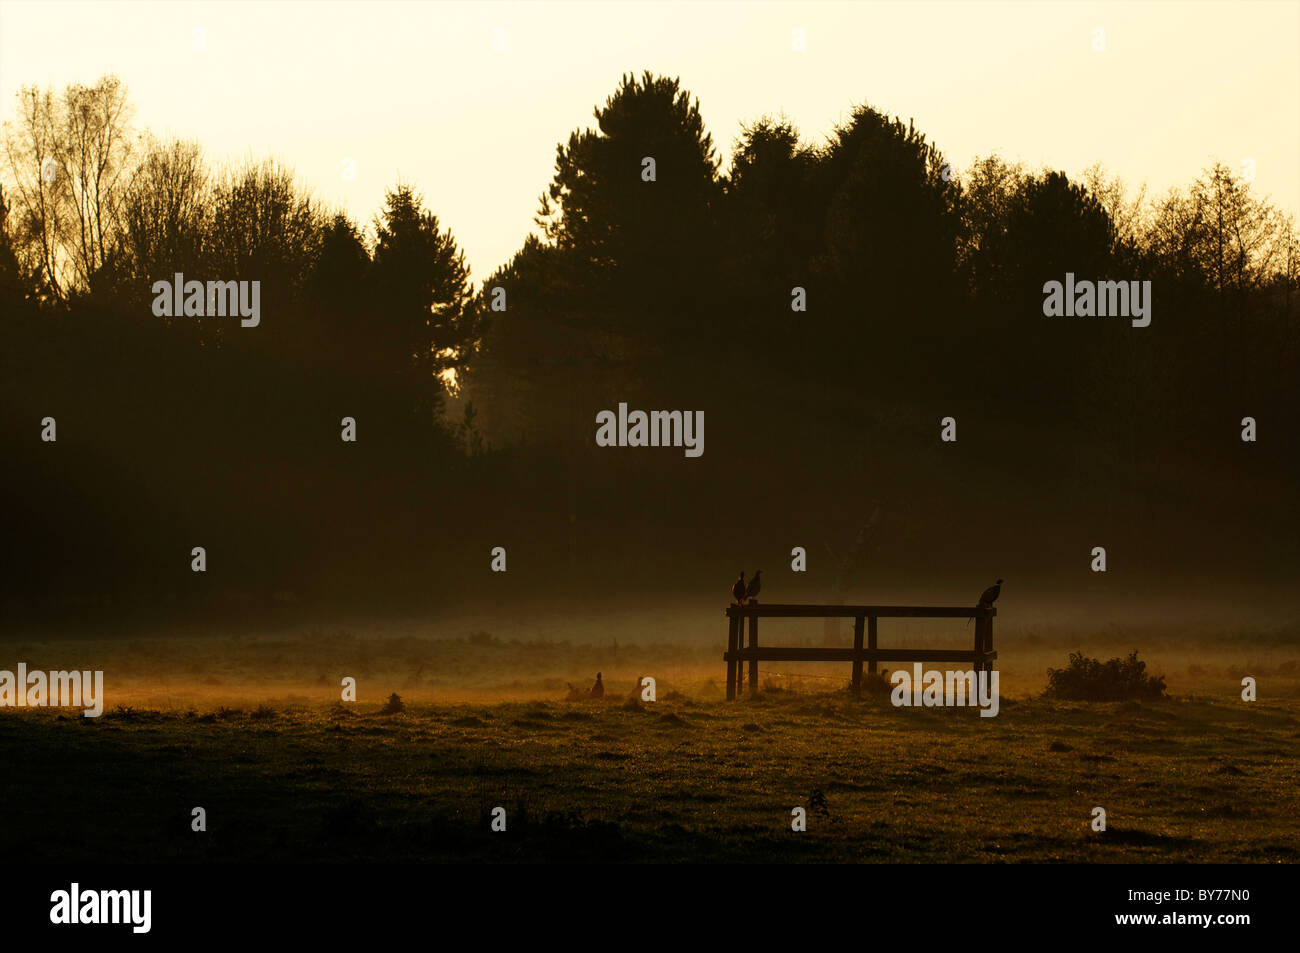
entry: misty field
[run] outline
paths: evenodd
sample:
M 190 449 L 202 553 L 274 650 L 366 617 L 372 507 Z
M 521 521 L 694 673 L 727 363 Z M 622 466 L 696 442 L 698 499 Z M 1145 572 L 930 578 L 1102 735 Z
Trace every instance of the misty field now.
M 27 861 L 444 861 L 1293 862 L 1300 859 L 1300 787 L 1295 755 L 1300 742 L 1300 690 L 1292 646 L 1272 639 L 1223 640 L 1190 661 L 1154 640 L 1153 670 L 1169 678 L 1170 699 L 1146 703 L 1053 702 L 1039 697 L 1045 664 L 1064 664 L 1063 648 L 1021 641 L 997 718 L 979 718 L 974 710 L 893 708 L 880 693 L 856 701 L 842 687 L 847 665 L 795 679 L 765 672 L 762 692 L 733 704 L 720 700 L 722 667 L 717 645 L 605 646 L 503 642 L 481 633 L 457 640 L 359 640 L 345 634 L 289 640 L 198 640 L 9 644 L 7 653 L 38 667 L 78 644 L 78 664 L 105 667 L 109 705 L 98 720 L 68 709 L 0 710 L 0 745 L 8 766 L 0 794 L 0 842 Z M 596 666 L 604 667 L 607 698 L 566 703 L 566 680 L 586 687 Z M 656 674 L 659 700 L 644 705 L 628 699 L 638 673 Z M 359 679 L 359 702 L 340 705 L 336 685 L 344 667 Z M 1260 700 L 1247 704 L 1238 697 L 1241 673 L 1260 678 Z M 490 811 L 500 805 L 508 813 L 505 833 L 489 831 Z M 789 829 L 794 806 L 808 808 L 808 831 Z M 384 714 L 382 702 L 393 691 L 403 696 L 406 710 Z M 207 832 L 189 829 L 194 806 L 207 810 Z M 1107 832 L 1088 828 L 1096 805 L 1107 810 Z M 298 682 L 276 681 L 275 672 L 297 672 Z

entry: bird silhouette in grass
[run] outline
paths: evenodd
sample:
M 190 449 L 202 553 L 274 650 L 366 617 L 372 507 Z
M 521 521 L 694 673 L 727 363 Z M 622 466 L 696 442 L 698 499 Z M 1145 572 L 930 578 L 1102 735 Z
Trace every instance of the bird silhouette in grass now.
M 595 683 L 590 691 L 590 697 L 595 698 L 603 698 L 604 694 L 604 688 L 602 680 L 602 673 L 598 672 Z
M 819 789 L 814 789 L 809 799 L 809 813 L 820 813 L 829 819 L 831 815 L 824 793 Z

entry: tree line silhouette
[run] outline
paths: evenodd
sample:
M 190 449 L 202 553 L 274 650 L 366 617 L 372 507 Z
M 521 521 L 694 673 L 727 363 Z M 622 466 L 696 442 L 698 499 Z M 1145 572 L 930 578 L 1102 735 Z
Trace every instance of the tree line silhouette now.
M 183 608 L 266 614 L 296 603 L 374 607 L 454 600 L 481 592 L 491 545 L 508 545 L 513 567 L 532 566 L 531 585 L 593 586 L 642 565 L 665 586 L 679 586 L 734 547 L 782 547 L 791 532 L 850 541 L 882 499 L 893 520 L 891 567 L 945 572 L 970 555 L 962 528 L 995 525 L 989 553 L 1023 553 L 1047 500 L 1078 523 L 1166 539 L 1172 556 L 1187 532 L 1212 529 L 1252 558 L 1294 559 L 1275 526 L 1296 516 L 1294 501 L 1273 491 L 1297 477 L 1296 298 L 1300 269 L 1295 223 L 1232 169 L 1216 163 L 1188 187 L 1150 198 L 1094 166 L 1078 180 L 988 156 L 959 171 L 913 126 L 862 104 L 821 143 L 808 142 L 786 118 L 766 116 L 742 125 L 725 171 L 698 104 L 678 79 L 626 74 L 587 127 L 557 145 L 554 174 L 520 250 L 476 288 L 455 237 L 410 183 L 392 186 L 369 229 L 319 202 L 274 160 L 213 169 L 198 144 L 135 131 L 126 90 L 114 76 L 59 92 L 24 87 L 6 127 L 0 226 L 5 535 L 10 542 L 3 600 L 11 614 L 173 618 Z M 675 453 L 598 451 L 593 442 L 595 413 L 618 405 L 706 409 L 709 450 L 696 462 Z M 1120 318 L 1044 318 L 1042 285 L 1069 272 L 1082 278 L 1153 281 L 1153 325 L 1137 330 Z M 155 317 L 151 284 L 179 272 L 189 280 L 260 280 L 263 321 L 253 330 L 227 317 Z M 1206 513 L 1209 498 L 1251 489 L 1268 514 Z M 937 438 L 940 415 L 959 420 L 959 448 L 945 458 Z M 1243 460 L 1239 419 L 1249 414 L 1266 435 Z M 214 569 L 197 579 L 187 555 L 202 544 Z M 340 442 L 342 417 L 357 419 L 358 443 Z M 57 443 L 40 442 L 40 420 L 57 419 Z

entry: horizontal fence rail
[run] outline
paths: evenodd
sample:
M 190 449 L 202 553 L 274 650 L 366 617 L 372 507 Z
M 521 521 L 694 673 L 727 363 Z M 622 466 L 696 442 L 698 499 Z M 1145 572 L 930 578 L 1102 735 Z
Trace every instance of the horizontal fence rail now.
M 752 694 L 758 691 L 758 662 L 778 661 L 852 662 L 852 690 L 860 694 L 863 662 L 867 663 L 871 675 L 877 674 L 877 662 L 952 662 L 969 664 L 975 672 L 990 671 L 997 654 L 993 649 L 993 618 L 998 611 L 990 606 L 958 607 L 860 605 L 752 604 L 733 605 L 724 610 L 729 622 L 728 647 L 723 659 L 727 662 L 727 698 L 732 701 L 743 688 L 744 663 L 749 662 L 749 690 Z M 973 649 L 968 650 L 879 648 L 877 622 L 878 618 L 967 618 L 975 621 Z M 850 647 L 758 646 L 758 619 L 765 618 L 851 618 L 855 620 L 854 645 Z M 749 645 L 745 645 L 746 621 L 748 625 Z
M 975 607 L 938 607 L 914 606 L 768 604 L 764 603 L 727 607 L 725 614 L 749 617 L 821 617 L 825 618 L 892 617 L 974 618 L 986 613 L 996 615 L 996 609 Z
M 869 661 L 923 662 L 936 661 L 982 661 L 986 653 L 971 650 L 867 649 L 811 647 L 760 647 L 756 648 L 738 648 L 734 654 L 738 660 L 777 661 Z

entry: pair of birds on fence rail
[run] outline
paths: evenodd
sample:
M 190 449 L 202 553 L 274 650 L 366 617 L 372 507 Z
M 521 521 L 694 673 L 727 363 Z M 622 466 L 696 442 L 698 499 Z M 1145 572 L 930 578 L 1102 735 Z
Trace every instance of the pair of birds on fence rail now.
M 742 570 L 739 577 L 732 587 L 731 594 L 738 605 L 742 605 L 747 601 L 751 600 L 759 594 L 761 587 L 761 570 L 757 570 L 747 585 Z

